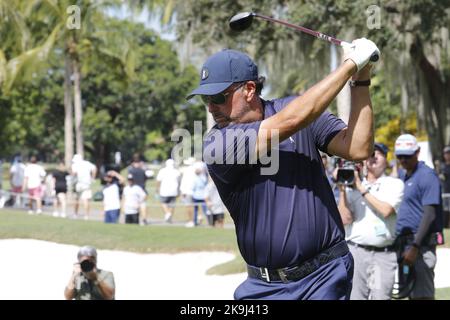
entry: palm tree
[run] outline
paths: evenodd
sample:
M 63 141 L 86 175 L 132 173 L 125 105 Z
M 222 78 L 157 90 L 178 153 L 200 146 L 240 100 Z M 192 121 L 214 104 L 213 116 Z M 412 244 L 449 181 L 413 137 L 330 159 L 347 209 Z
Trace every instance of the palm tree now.
M 46 66 L 45 62 L 51 51 L 56 49 L 63 50 L 65 59 L 64 96 L 65 116 L 65 162 L 68 167 L 73 154 L 72 87 L 71 82 L 73 78 L 73 97 L 75 113 L 76 153 L 84 155 L 82 120 L 83 115 L 81 85 L 81 71 L 83 59 L 93 54 L 107 57 L 112 63 L 121 65 L 123 73 L 128 77 L 132 77 L 134 69 L 133 54 L 131 45 L 127 43 L 127 39 L 122 39 L 102 29 L 105 18 L 104 9 L 111 7 L 119 7 L 122 1 L 105 1 L 83 0 L 77 1 L 77 5 L 80 10 L 72 14 L 80 14 L 79 19 L 80 23 L 79 27 L 69 28 L 68 20 L 74 18 L 68 15 L 68 8 L 72 5 L 72 1 L 66 0 L 57 1 L 51 0 L 33 0 L 28 1 L 0 0 L 0 17 L 15 27 L 15 31 L 9 39 L 16 37 L 22 40 L 20 44 L 16 44 L 15 51 L 19 53 L 8 60 L 4 52 L 0 49 L 0 79 L 4 92 L 8 92 L 12 86 L 21 81 L 25 81 L 32 73 Z M 27 24 L 40 27 L 39 32 L 31 34 L 27 28 Z M 47 37 L 42 36 L 46 29 L 48 33 Z M 31 44 L 40 43 L 31 49 Z M 32 39 L 33 36 L 40 39 Z

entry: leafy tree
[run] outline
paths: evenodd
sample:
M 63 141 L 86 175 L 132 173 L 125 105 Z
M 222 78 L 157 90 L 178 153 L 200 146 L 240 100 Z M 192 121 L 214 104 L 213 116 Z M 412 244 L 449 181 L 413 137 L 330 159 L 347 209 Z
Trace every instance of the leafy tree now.
M 345 40 L 366 37 L 372 39 L 381 48 L 382 58 L 376 69 L 385 71 L 382 95 L 397 97 L 400 93 L 400 106 L 402 114 L 400 125 L 402 130 L 406 130 L 406 118 L 410 105 L 419 113 L 418 126 L 426 128 L 434 157 L 438 156 L 443 145 L 450 143 L 450 112 L 448 106 L 450 99 L 450 51 L 448 50 L 450 17 L 450 0 L 379 1 L 365 0 L 354 2 L 344 0 L 298 1 L 239 0 L 225 2 L 217 0 L 184 1 L 176 6 L 177 20 L 176 28 L 180 39 L 185 39 L 203 48 L 207 55 L 210 49 L 225 46 L 244 50 L 251 54 L 270 75 L 269 84 L 276 95 L 296 92 L 310 86 L 329 72 L 330 44 L 310 36 L 288 31 L 283 27 L 256 19 L 250 29 L 240 34 L 233 33 L 228 26 L 228 21 L 235 13 L 243 11 L 255 11 L 263 14 L 275 16 Z M 381 14 L 379 28 L 368 28 L 373 16 L 369 16 L 377 12 Z M 213 8 L 216 10 L 203 10 L 206 8 Z
M 23 45 L 19 54 L 8 58 L 0 50 L 0 79 L 3 83 L 4 92 L 8 92 L 15 83 L 29 80 L 29 76 L 44 68 L 47 64 L 46 61 L 52 49 L 57 48 L 64 53 L 65 67 L 64 87 L 65 95 L 64 101 L 65 107 L 65 153 L 66 165 L 69 165 L 73 153 L 72 142 L 72 120 L 71 77 L 73 77 L 73 97 L 75 114 L 76 151 L 83 156 L 84 150 L 84 140 L 82 126 L 82 120 L 83 114 L 81 88 L 81 71 L 83 59 L 95 54 L 109 58 L 123 67 L 121 71 L 128 76 L 132 76 L 133 70 L 133 56 L 131 48 L 126 38 L 121 38 L 102 29 L 104 16 L 103 8 L 121 5 L 120 1 L 105 1 L 79 0 L 74 7 L 72 1 L 66 0 L 59 1 L 45 0 L 19 1 L 1 0 L 0 8 L 9 8 L 0 12 L 0 16 L 14 22 L 17 31 L 8 37 L 13 40 L 17 33 L 24 33 L 35 36 L 30 40 L 28 46 Z M 11 45 L 11 52 L 17 51 L 17 48 Z M 0 33 L 5 32 L 5 28 L 1 28 Z M 24 37 L 25 41 L 31 37 Z

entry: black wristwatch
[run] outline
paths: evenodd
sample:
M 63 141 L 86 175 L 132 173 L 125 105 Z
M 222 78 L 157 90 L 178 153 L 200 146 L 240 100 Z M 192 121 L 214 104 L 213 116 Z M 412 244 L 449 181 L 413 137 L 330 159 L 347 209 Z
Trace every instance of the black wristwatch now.
M 363 86 L 370 86 L 371 82 L 371 80 L 369 79 L 367 80 L 360 81 L 356 80 L 353 80 L 349 81 L 349 83 L 350 87 Z

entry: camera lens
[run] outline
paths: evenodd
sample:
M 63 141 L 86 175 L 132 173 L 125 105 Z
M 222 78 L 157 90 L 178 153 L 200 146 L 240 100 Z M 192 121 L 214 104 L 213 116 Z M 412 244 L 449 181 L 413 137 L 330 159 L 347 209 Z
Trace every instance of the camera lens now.
M 341 184 L 350 185 L 352 185 L 354 182 L 354 170 L 352 169 L 338 169 L 337 176 L 337 182 Z
M 95 265 L 94 264 L 94 263 L 89 260 L 85 260 L 80 263 L 81 269 L 84 272 L 88 272 L 92 271 Z

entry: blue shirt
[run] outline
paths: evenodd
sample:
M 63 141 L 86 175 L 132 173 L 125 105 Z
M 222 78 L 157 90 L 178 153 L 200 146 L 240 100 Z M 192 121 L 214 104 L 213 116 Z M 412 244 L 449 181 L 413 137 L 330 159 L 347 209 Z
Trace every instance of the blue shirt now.
M 406 171 L 403 170 L 399 172 L 399 178 L 405 183 L 404 196 L 398 212 L 397 217 L 396 234 L 417 233 L 422 217 L 424 211 L 422 206 L 431 205 L 437 205 L 436 217 L 430 228 L 430 232 L 435 232 L 442 231 L 443 224 L 442 221 L 442 209 L 441 188 L 439 179 L 435 171 L 426 165 L 423 161 L 419 161 L 417 166 L 411 176 L 406 176 Z
M 278 149 L 272 151 L 272 158 L 275 152 L 279 152 L 279 168 L 275 174 L 270 175 L 262 174 L 261 169 L 269 166 L 260 163 L 251 164 L 250 155 L 254 154 L 256 138 L 261 122 L 233 124 L 223 128 L 214 127 L 205 138 L 203 153 L 209 172 L 217 187 L 222 200 L 230 213 L 235 223 L 238 245 L 243 258 L 249 265 L 272 268 L 280 268 L 294 265 L 310 258 L 344 239 L 344 230 L 334 197 L 327 178 L 318 149 L 326 152 L 327 145 L 334 136 L 345 127 L 345 123 L 328 112 L 324 112 L 318 119 L 280 144 Z M 264 102 L 264 118 L 268 118 L 286 106 L 295 97 L 291 97 Z M 232 138 L 226 136 L 232 131 L 241 132 Z M 211 163 L 213 157 L 216 161 Z

